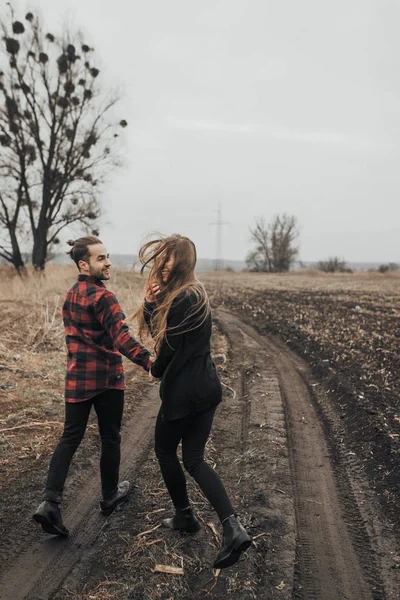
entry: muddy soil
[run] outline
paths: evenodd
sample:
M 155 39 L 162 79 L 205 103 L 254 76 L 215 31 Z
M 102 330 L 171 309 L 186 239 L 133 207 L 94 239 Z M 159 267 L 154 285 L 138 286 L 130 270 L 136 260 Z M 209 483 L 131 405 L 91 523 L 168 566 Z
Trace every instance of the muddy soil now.
M 24 497 L 19 517 L 13 507 L 7 520 L 7 506 L 2 505 L 4 535 L 0 545 L 2 564 L 0 598 L 7 600 L 129 600 L 184 600 L 205 598 L 262 599 L 345 600 L 394 599 L 399 586 L 395 541 L 379 519 L 374 503 L 374 495 L 355 456 L 349 454 L 341 442 L 337 416 L 322 385 L 315 380 L 305 364 L 277 340 L 260 334 L 236 315 L 220 309 L 215 314 L 214 355 L 224 387 L 224 400 L 218 409 L 211 437 L 207 446 L 207 458 L 221 476 L 243 522 L 253 536 L 253 544 L 236 565 L 220 572 L 211 568 L 220 542 L 221 528 L 215 515 L 197 487 L 189 480 L 190 499 L 202 523 L 202 530 L 196 535 L 180 535 L 160 527 L 161 518 L 171 513 L 171 505 L 163 485 L 152 447 L 153 428 L 159 405 L 157 385 L 143 384 L 133 412 L 124 420 L 121 477 L 131 479 L 133 489 L 129 501 L 107 518 L 100 516 L 98 508 L 99 483 L 96 460 L 87 446 L 70 477 L 63 507 L 64 520 L 71 532 L 69 540 L 47 537 L 30 522 L 29 515 L 34 510 L 43 475 L 35 471 L 19 481 L 18 487 L 6 495 L 7 502 Z M 174 574 L 157 572 L 160 565 L 176 568 Z
M 341 420 L 340 436 L 348 450 L 359 460 L 380 505 L 380 512 L 388 527 L 400 538 L 400 380 L 399 376 L 400 298 L 399 279 L 378 281 L 355 277 L 343 281 L 334 277 L 326 279 L 294 277 L 287 276 L 272 278 L 265 275 L 246 282 L 245 276 L 217 281 L 208 275 L 207 285 L 215 306 L 224 306 L 249 322 L 263 335 L 276 336 L 305 360 L 312 373 L 323 386 L 330 398 L 330 404 Z

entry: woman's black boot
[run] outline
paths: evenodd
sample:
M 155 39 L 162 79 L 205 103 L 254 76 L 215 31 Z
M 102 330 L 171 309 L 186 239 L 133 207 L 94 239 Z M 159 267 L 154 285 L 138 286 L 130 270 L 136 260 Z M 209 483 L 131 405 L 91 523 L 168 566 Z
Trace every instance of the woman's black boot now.
M 219 552 L 213 566 L 217 569 L 222 569 L 231 566 L 239 560 L 241 553 L 251 545 L 252 541 L 251 537 L 241 523 L 237 515 L 231 515 L 223 521 L 223 535 L 222 544 Z
M 173 517 L 164 519 L 161 524 L 170 529 L 182 531 L 188 533 L 194 533 L 200 530 L 200 524 L 198 520 L 194 515 L 190 507 L 182 510 L 177 509 L 175 514 Z

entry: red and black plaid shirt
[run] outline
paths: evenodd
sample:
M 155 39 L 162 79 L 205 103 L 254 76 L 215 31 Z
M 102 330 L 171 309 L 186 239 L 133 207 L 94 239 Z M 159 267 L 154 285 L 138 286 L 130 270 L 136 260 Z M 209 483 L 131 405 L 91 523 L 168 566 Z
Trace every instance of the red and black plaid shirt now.
M 142 366 L 148 371 L 150 366 L 150 353 L 130 335 L 128 327 L 122 323 L 125 316 L 114 294 L 107 289 L 102 281 L 96 277 L 79 274 L 77 281 L 67 293 L 62 312 L 68 353 L 65 388 L 65 400 L 69 402 L 78 402 L 87 400 L 108 389 L 125 389 L 125 383 L 121 353 L 135 363 Z

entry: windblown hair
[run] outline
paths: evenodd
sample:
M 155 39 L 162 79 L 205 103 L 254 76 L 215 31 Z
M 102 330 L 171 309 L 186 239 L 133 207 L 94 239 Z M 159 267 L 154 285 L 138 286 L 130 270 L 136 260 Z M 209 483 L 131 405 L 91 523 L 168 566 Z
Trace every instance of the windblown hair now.
M 88 262 L 90 255 L 89 246 L 102 243 L 101 240 L 94 236 L 86 236 L 76 239 L 78 240 L 68 240 L 67 244 L 71 246 L 71 250 L 67 253 L 75 263 L 79 270 L 79 261 L 82 260 Z
M 195 244 L 188 238 L 177 234 L 168 237 L 160 236 L 156 239 L 145 242 L 139 250 L 139 261 L 141 265 L 141 274 L 148 270 L 148 282 L 158 282 L 161 291 L 160 295 L 155 298 L 157 305 L 152 315 L 151 324 L 151 330 L 155 343 L 156 352 L 164 337 L 178 328 L 182 334 L 191 331 L 202 325 L 210 313 L 209 301 L 205 289 L 194 273 L 197 257 Z M 167 320 L 168 314 L 174 301 L 190 294 L 195 300 L 181 323 L 174 328 L 167 326 Z M 131 319 L 137 319 L 139 326 L 139 335 L 142 340 L 149 334 L 143 313 L 144 305 L 143 302 Z M 167 281 L 163 283 L 162 272 L 165 264 L 172 255 L 174 262 Z

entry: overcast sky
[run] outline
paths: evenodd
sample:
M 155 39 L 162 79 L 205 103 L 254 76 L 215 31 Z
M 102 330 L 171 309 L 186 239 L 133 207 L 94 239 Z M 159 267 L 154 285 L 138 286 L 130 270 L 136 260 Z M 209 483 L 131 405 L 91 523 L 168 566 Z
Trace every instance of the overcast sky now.
M 13 4 L 23 11 L 40 9 L 50 32 L 57 34 L 65 22 L 82 31 L 89 44 L 94 46 L 102 71 L 101 84 L 122 90 L 121 115 L 130 122 L 125 134 L 125 168 L 115 172 L 102 198 L 108 213 L 100 232 L 111 253 L 135 253 L 144 235 L 153 230 L 186 234 L 195 241 L 201 258 L 214 258 L 216 251 L 216 209 L 221 202 L 223 226 L 223 258 L 242 260 L 250 249 L 249 230 L 256 216 L 263 216 L 268 220 L 281 211 L 297 216 L 300 226 L 300 258 L 313 261 L 337 254 L 349 261 L 400 261 L 400 117 L 400 3 L 396 0 L 158 0 L 39 0 L 27 4 L 19 0 Z

